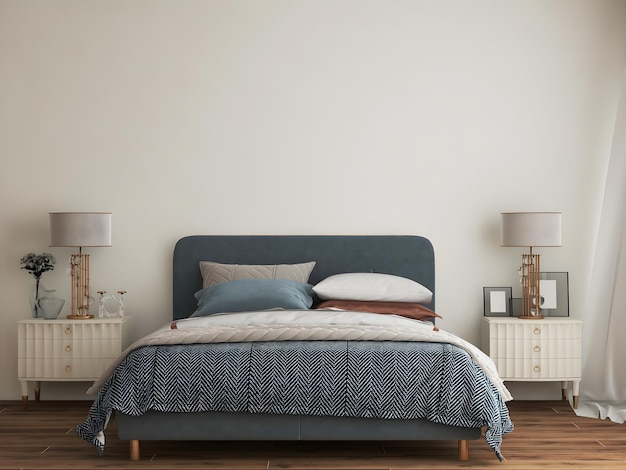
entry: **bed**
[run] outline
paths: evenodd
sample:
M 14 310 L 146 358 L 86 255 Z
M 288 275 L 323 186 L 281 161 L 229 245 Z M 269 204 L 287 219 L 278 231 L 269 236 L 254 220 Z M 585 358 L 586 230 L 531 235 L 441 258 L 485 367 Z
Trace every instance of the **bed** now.
M 458 440 L 458 459 L 469 460 L 468 441 L 484 437 L 500 460 L 502 437 L 513 429 L 505 402 L 511 398 L 489 359 L 469 343 L 435 327 L 435 256 L 430 240 L 417 236 L 191 236 L 180 239 L 173 250 L 173 320 L 130 347 L 88 391 L 97 396 L 85 421 L 76 427 L 79 435 L 103 452 L 105 426 L 114 415 L 118 421 L 118 437 L 130 442 L 130 459 L 140 459 L 140 440 Z M 252 312 L 247 306 L 224 315 L 223 290 L 245 287 L 247 293 L 277 285 L 305 289 L 311 296 L 311 307 L 300 308 L 302 291 L 295 292 L 295 305 L 264 305 Z M 383 315 L 361 312 L 360 305 L 376 304 L 379 286 L 390 296 L 381 301 L 399 306 L 419 304 L 419 315 Z M 335 306 L 330 299 L 341 295 L 349 301 L 358 295 L 358 308 Z M 396 281 L 411 283 L 409 297 L 395 297 Z M 359 295 L 351 290 L 358 279 Z M 245 266 L 240 278 L 232 273 Z M 210 305 L 209 315 L 199 315 Z

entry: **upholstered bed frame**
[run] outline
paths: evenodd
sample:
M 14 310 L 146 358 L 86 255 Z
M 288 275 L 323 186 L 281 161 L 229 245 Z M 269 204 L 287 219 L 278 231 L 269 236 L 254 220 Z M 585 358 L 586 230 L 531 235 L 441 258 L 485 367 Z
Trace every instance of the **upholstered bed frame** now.
M 180 239 L 174 248 L 173 269 L 173 320 L 188 317 L 196 308 L 195 292 L 202 288 L 202 279 L 198 263 L 202 260 L 238 264 L 288 264 L 316 261 L 309 282 L 315 284 L 333 274 L 351 272 L 373 272 L 399 275 L 419 282 L 435 293 L 435 271 L 433 246 L 426 238 L 415 236 L 191 236 Z M 481 429 L 442 425 L 425 420 L 387 420 L 379 419 L 207 412 L 199 413 L 163 413 L 151 411 L 140 417 L 119 414 L 118 437 L 130 441 L 131 460 L 139 460 L 139 440 L 457 440 L 459 460 L 469 459 L 467 440 L 480 438 Z M 434 309 L 435 296 L 429 308 Z

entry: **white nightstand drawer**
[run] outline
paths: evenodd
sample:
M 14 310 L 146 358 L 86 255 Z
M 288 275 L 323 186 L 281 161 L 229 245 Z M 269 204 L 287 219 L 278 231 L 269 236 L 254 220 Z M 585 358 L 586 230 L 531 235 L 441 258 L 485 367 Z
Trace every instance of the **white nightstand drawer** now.
M 529 340 L 525 339 L 517 341 L 511 339 L 489 338 L 489 355 L 493 358 L 516 358 L 567 359 L 571 358 L 580 359 L 581 355 L 581 343 L 580 339 L 574 339 L 542 340 L 533 339 Z
M 533 340 L 537 339 L 550 341 L 562 339 L 581 339 L 581 323 L 555 323 L 549 320 L 538 321 L 520 320 L 523 323 L 514 323 L 498 322 L 491 325 L 490 332 L 490 336 L 502 339 L 508 339 L 523 340 L 521 339 Z
M 579 358 L 565 359 L 547 359 L 539 360 L 531 358 L 508 358 L 507 357 L 494 359 L 498 372 L 503 380 L 526 380 L 539 379 L 546 380 L 551 379 L 556 381 L 570 379 L 579 378 L 581 374 L 581 362 Z
M 18 376 L 22 379 L 33 381 L 78 380 L 91 381 L 98 377 L 101 371 L 105 370 L 115 358 L 107 359 L 99 358 L 72 360 L 67 360 L 60 358 L 51 358 L 39 359 L 29 358 L 20 362 L 18 366 Z

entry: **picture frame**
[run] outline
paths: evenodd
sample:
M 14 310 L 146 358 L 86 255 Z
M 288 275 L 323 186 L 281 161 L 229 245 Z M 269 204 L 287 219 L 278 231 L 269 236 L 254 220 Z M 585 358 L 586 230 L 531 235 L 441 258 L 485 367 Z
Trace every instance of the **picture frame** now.
M 522 299 L 521 297 L 519 298 L 511 298 L 511 316 L 517 316 L 522 315 Z
M 568 272 L 540 272 L 541 311 L 544 317 L 569 317 L 569 279 Z
M 503 317 L 510 316 L 511 312 L 511 307 L 512 287 L 483 287 L 484 307 L 484 315 L 491 317 Z

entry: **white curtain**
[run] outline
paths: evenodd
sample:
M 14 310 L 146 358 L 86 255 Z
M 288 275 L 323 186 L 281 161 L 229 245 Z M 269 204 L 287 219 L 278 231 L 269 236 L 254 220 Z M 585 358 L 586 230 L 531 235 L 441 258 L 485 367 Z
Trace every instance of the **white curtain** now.
M 625 70 L 615 122 L 614 132 L 596 243 L 590 277 L 586 308 L 583 314 L 583 368 L 578 415 L 612 420 L 619 423 L 626 422 L 626 146 L 626 74 Z

